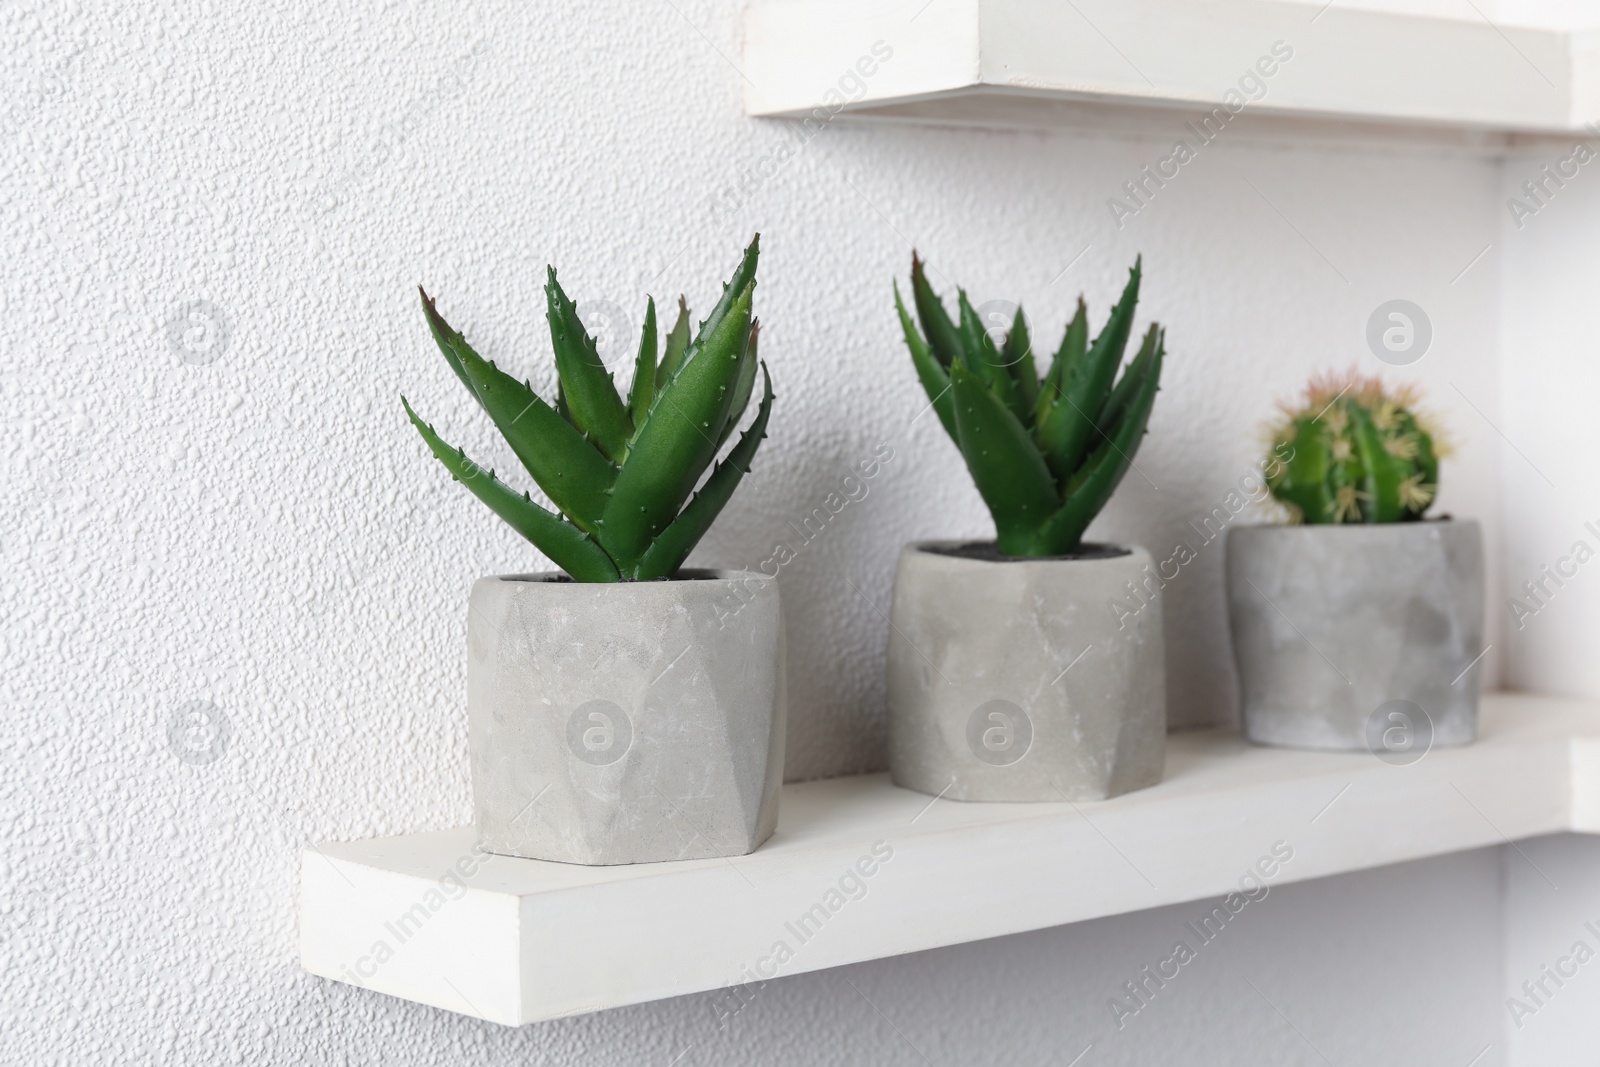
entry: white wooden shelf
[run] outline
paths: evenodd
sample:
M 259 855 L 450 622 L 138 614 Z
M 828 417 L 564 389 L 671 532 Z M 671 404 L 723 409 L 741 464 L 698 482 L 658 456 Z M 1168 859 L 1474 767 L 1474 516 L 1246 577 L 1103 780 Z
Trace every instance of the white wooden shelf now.
M 1172 735 L 1165 780 L 1156 787 L 1098 803 L 963 804 L 898 789 L 879 774 L 785 786 L 779 830 L 761 850 L 743 858 L 594 868 L 503 857 L 476 858 L 469 828 L 318 846 L 303 853 L 299 913 L 301 963 L 311 973 L 504 1024 L 526 1023 L 740 984 L 764 970 L 787 975 L 1225 894 L 1280 841 L 1294 853 L 1268 880 L 1277 885 L 1560 831 L 1600 832 L 1600 703 L 1514 694 L 1486 695 L 1478 744 L 1433 751 L 1411 766 L 1391 766 L 1373 756 L 1256 748 L 1220 728 Z
M 832 102 L 850 117 L 997 126 L 1058 126 L 1173 134 L 1186 116 L 1147 113 L 1153 107 L 1197 117 L 1225 103 L 1225 94 L 1253 71 L 1262 87 L 1242 94 L 1239 127 L 1270 132 L 1289 121 L 1314 120 L 1331 128 L 1410 127 L 1401 137 L 1420 137 L 1427 128 L 1458 138 L 1489 135 L 1572 133 L 1600 115 L 1600 35 L 1494 25 L 1486 18 L 1456 20 L 1278 0 L 801 0 L 779 0 L 747 6 L 744 19 L 745 105 L 749 115 L 804 118 Z

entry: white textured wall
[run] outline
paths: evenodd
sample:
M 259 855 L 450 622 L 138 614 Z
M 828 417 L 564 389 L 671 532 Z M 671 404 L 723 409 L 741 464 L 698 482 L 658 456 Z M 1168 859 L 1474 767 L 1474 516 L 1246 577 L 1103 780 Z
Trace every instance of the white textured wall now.
M 1554 144 L 1513 156 L 1504 162 L 1497 246 L 1503 249 L 1504 290 L 1501 329 L 1504 446 L 1500 456 L 1507 530 L 1504 585 L 1490 603 L 1506 637 L 1508 682 L 1520 687 L 1600 696 L 1600 659 L 1593 654 L 1600 625 L 1600 494 L 1594 462 L 1600 443 L 1594 400 L 1600 393 L 1600 361 L 1596 361 L 1593 320 L 1594 295 L 1600 285 L 1600 261 L 1594 256 L 1593 235 L 1600 230 L 1600 157 L 1579 165 L 1573 142 Z M 1536 201 L 1522 186 L 1543 181 Z M 1567 159 L 1572 176 L 1563 179 L 1557 169 Z M 1562 185 L 1546 177 L 1546 165 Z
M 882 766 L 882 606 L 897 546 L 912 537 L 985 535 L 988 517 L 932 418 L 907 426 L 923 404 L 893 322 L 888 283 L 907 269 L 912 242 L 977 295 L 1021 298 L 1051 342 L 1080 288 L 1102 315 L 1137 251 L 1149 270 L 1141 317 L 1166 321 L 1172 358 L 1150 438 L 1094 535 L 1167 550 L 1251 468 L 1269 406 L 1317 368 L 1372 361 L 1362 339 L 1368 313 L 1393 296 L 1418 301 L 1434 321 L 1434 349 L 1416 368 L 1461 444 L 1445 474 L 1443 507 L 1480 518 L 1498 545 L 1496 288 L 1500 205 L 1498 165 L 1471 157 L 1215 144 L 1119 232 L 1105 200 L 1170 147 L 1162 141 L 837 126 L 735 199 L 714 200 L 795 134 L 740 115 L 734 2 L 187 4 L 94 7 L 58 0 L 2 3 L 0 363 L 6 508 L 0 510 L 3 935 L 6 1062 L 260 1061 L 662 1063 L 707 1023 L 696 1003 L 670 1002 L 512 1033 L 302 976 L 293 955 L 295 853 L 304 842 L 454 825 L 469 818 L 462 673 L 466 591 L 476 575 L 536 567 L 535 554 L 443 475 L 402 419 L 401 388 L 455 441 L 513 467 L 427 340 L 411 286 L 424 281 L 485 354 L 551 381 L 538 284 L 552 261 L 576 298 L 637 310 L 684 287 L 703 309 L 753 229 L 765 235 L 759 306 L 779 397 L 758 466 L 698 555 L 703 562 L 753 564 L 882 440 L 897 451 L 870 491 L 784 571 L 794 682 L 789 774 L 804 778 Z M 876 964 L 857 973 L 948 1061 L 1057 1059 L 1113 974 L 1165 934 L 1158 914 Z M 1469 1027 L 1473 966 L 1418 948 L 1405 960 L 1331 933 L 1364 930 L 1388 906 L 1306 886 L 1301 910 L 1239 952 L 1238 973 L 1266 973 L 1351 1061 L 1373 1062 L 1352 1019 L 1392 1039 L 1436 988 L 1395 1007 L 1370 997 L 1373 970 L 1465 984 L 1436 1019 Z M 766 1022 L 697 1062 L 911 1062 L 894 1031 L 827 973 L 773 986 Z M 1226 719 L 1234 702 L 1215 545 L 1169 588 L 1168 633 L 1174 722 Z M 1234 984 L 1193 983 L 1191 1004 L 1152 1021 L 1151 1049 L 1227 1048 L 1244 1032 L 1276 1062 L 1313 1062 Z M 217 762 L 191 766 L 167 751 L 172 717 L 194 700 L 220 707 L 232 736 Z M 1400 899 L 1469 882 L 1462 909 L 1487 893 L 1470 858 L 1393 876 Z M 208 301 L 228 323 L 211 350 L 174 344 L 168 326 L 191 301 Z

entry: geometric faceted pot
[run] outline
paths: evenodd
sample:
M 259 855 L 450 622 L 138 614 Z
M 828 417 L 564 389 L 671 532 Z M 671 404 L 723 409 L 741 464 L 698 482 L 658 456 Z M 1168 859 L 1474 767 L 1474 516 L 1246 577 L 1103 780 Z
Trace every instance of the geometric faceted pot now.
M 686 571 L 671 581 L 579 583 L 550 574 L 482 578 L 471 590 L 468 674 L 469 741 L 477 839 L 485 851 L 594 866 L 749 854 L 771 835 L 777 820 L 785 737 L 784 644 L 777 583 L 762 574 L 739 571 Z
M 1433 745 L 1466 744 L 1475 738 L 1483 640 L 1484 584 L 1482 538 L 1475 520 L 1444 520 L 1386 524 L 1242 526 L 1229 529 L 1226 542 L 1227 582 L 1233 647 L 1240 678 L 1244 729 L 1249 740 L 1261 744 L 1326 749 L 1367 750 L 1395 762 L 1415 762 Z
M 1145 550 L 1087 544 L 1073 557 L 1023 558 L 1000 556 L 992 543 L 929 542 L 905 546 L 895 578 L 887 671 L 889 755 L 893 783 L 928 794 L 963 801 L 1052 801 L 1101 799 L 1156 784 L 1163 772 L 1166 731 L 1164 659 L 1159 584 Z

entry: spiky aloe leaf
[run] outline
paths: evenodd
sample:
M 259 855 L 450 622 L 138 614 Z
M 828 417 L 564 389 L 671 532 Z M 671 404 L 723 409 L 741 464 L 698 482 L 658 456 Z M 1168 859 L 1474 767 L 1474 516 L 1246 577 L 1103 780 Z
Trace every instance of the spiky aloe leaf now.
M 1031 346 L 1031 340 L 1023 311 L 1019 305 L 1001 353 L 1002 362 L 1011 376 L 1021 403 L 1021 417 L 1026 426 L 1032 427 L 1039 395 L 1040 383 Z
M 1054 356 L 1049 370 L 1042 381 L 1036 406 L 1034 423 L 1037 427 L 1045 423 L 1055 405 L 1059 402 L 1061 386 L 1070 374 L 1071 368 L 1081 360 L 1086 352 L 1088 327 L 1086 303 L 1080 295 L 1075 314 L 1064 335 L 1062 343 Z
M 914 303 L 931 352 L 946 372 L 962 352 L 962 340 L 959 332 L 947 313 L 942 303 L 927 281 L 923 263 L 914 251 L 911 277 Z
M 620 576 L 617 568 L 608 555 L 582 530 L 531 501 L 526 494 L 519 494 L 494 477 L 493 472 L 480 467 L 467 458 L 463 450 L 449 446 L 432 428 L 421 420 L 402 395 L 402 401 L 408 417 L 435 456 L 455 478 L 513 528 L 577 581 L 588 582 L 616 581 Z
M 959 361 L 951 367 L 950 375 L 959 445 L 976 485 L 995 521 L 1000 552 L 1016 555 L 1029 554 L 1033 531 L 1061 504 L 1052 475 L 1020 420 L 998 399 L 992 395 L 974 373 Z
M 759 232 L 747 247 L 735 272 L 724 285 L 719 300 L 708 317 L 700 325 L 690 346 L 685 360 L 692 358 L 695 352 L 702 348 L 728 315 L 746 287 L 754 283 L 759 259 Z
M 641 557 L 633 577 L 643 580 L 669 576 L 675 573 L 724 507 L 742 478 L 750 469 L 752 459 L 766 431 L 773 394 L 769 376 L 763 363 L 764 392 L 756 417 L 724 459 L 718 464 L 694 498 L 654 541 Z
M 461 334 L 447 323 L 424 292 L 423 307 L 439 346 L 537 484 L 563 512 L 588 533 L 596 533 L 617 469 L 526 384 L 505 373 L 476 353 Z
M 957 292 L 960 320 L 959 328 L 964 350 L 962 360 L 991 393 L 998 397 L 1019 421 L 1026 425 L 1029 416 L 1024 411 L 1020 395 L 1010 372 L 1003 364 L 1000 354 L 971 304 L 964 289 Z
M 741 362 L 738 377 L 733 388 L 733 399 L 717 441 L 718 452 L 736 427 L 745 413 L 752 392 L 759 361 L 758 352 L 758 341 L 760 329 L 760 320 L 755 318 L 752 322 L 748 341 Z
M 1127 284 L 1106 325 L 1081 360 L 1075 362 L 1063 381 L 1059 402 L 1053 405 L 1048 418 L 1038 426 L 1040 443 L 1054 471 L 1064 478 L 1080 466 L 1094 433 L 1094 419 L 1122 361 L 1138 297 L 1142 260 L 1137 259 Z
M 1132 459 L 1146 430 L 1157 392 L 1164 353 L 1159 344 L 1155 347 L 1151 369 L 1141 382 L 1124 416 L 1113 432 L 1091 455 L 1065 488 L 1065 500 L 1060 509 L 1039 529 L 1035 549 L 1040 554 L 1065 554 L 1077 546 L 1089 525 L 1102 509 L 1132 464 Z
M 630 418 L 634 431 L 643 420 L 654 397 L 657 366 L 657 334 L 656 313 L 653 298 L 649 298 L 640 343 L 629 393 L 628 408 Z
M 1350 405 L 1350 425 L 1355 453 L 1363 470 L 1360 480 L 1363 516 L 1367 522 L 1388 523 L 1400 521 L 1406 510 L 1401 494 L 1401 485 L 1410 470 L 1411 463 L 1398 461 L 1387 453 L 1382 436 L 1374 425 L 1368 411 L 1358 406 Z
M 555 268 L 547 269 L 547 314 L 559 376 L 574 423 L 593 441 L 607 459 L 620 464 L 624 458 L 633 427 L 610 374 L 599 357 L 594 342 L 579 320 L 575 306 L 558 284 Z
M 1112 435 L 1115 427 L 1122 419 L 1145 376 L 1149 373 L 1157 347 L 1163 343 L 1164 334 L 1158 324 L 1151 324 L 1135 358 L 1124 370 L 1120 380 L 1107 396 L 1095 419 L 1095 433 L 1092 445 Z
M 750 330 L 753 281 L 699 350 L 661 387 L 616 479 L 605 513 L 600 542 L 614 559 L 636 559 L 675 516 L 715 454 L 717 433 L 725 418 Z
M 904 335 L 919 379 L 941 423 L 953 441 L 958 441 L 953 402 L 950 393 L 949 375 L 945 365 L 934 356 L 907 311 L 896 282 L 894 287 L 895 303 Z
M 434 302 L 420 284 L 418 290 L 430 332 L 452 370 L 480 404 L 483 402 L 454 349 L 454 344 L 461 335 L 452 329 L 436 310 Z
M 657 383 L 664 382 L 670 379 L 681 365 L 686 354 L 689 339 L 690 317 L 685 299 L 680 295 L 678 314 L 674 325 L 667 336 L 661 361 L 656 374 Z

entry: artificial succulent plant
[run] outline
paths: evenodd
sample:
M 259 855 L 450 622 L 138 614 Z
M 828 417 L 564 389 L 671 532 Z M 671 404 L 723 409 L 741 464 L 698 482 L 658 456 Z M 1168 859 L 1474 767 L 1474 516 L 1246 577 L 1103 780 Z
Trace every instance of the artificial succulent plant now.
M 755 385 L 759 326 L 751 311 L 760 240 L 757 234 L 712 311 L 691 338 L 687 305 L 680 297 L 678 315 L 659 355 L 654 299 L 648 302 L 630 390 L 624 400 L 551 267 L 544 291 L 558 379 L 556 404 L 549 404 L 527 383 L 479 356 L 443 318 L 426 292 L 420 294 L 429 329 L 449 365 L 494 423 L 534 481 L 562 514 L 553 513 L 443 441 L 402 397 L 407 414 L 437 459 L 468 489 L 577 582 L 671 578 L 732 495 L 765 435 L 773 393 L 764 362 L 760 364 L 764 389 L 755 418 L 695 493 L 695 488 L 742 417 Z
M 1271 430 L 1273 455 L 1291 457 L 1267 468 L 1267 484 L 1275 499 L 1286 508 L 1292 521 L 1310 524 L 1387 523 L 1420 520 L 1437 495 L 1440 446 L 1436 435 L 1416 409 L 1417 394 L 1409 385 L 1390 389 L 1378 378 L 1351 372 L 1317 377 L 1309 384 L 1300 403 L 1284 406 L 1283 417 Z
M 1075 553 L 1085 531 L 1123 478 L 1143 437 L 1155 401 L 1164 355 L 1164 329 L 1152 322 L 1135 357 L 1117 378 L 1132 328 L 1143 266 L 1138 260 L 1103 330 L 1090 342 L 1083 298 L 1047 371 L 1039 376 L 1023 311 L 1017 308 L 1009 331 L 998 344 L 985 329 L 964 290 L 958 293 L 958 316 L 954 321 L 927 281 L 923 262 L 913 253 L 911 284 L 920 333 L 895 286 L 896 306 L 916 372 L 944 428 L 956 444 L 996 525 L 998 551 L 1023 558 Z

